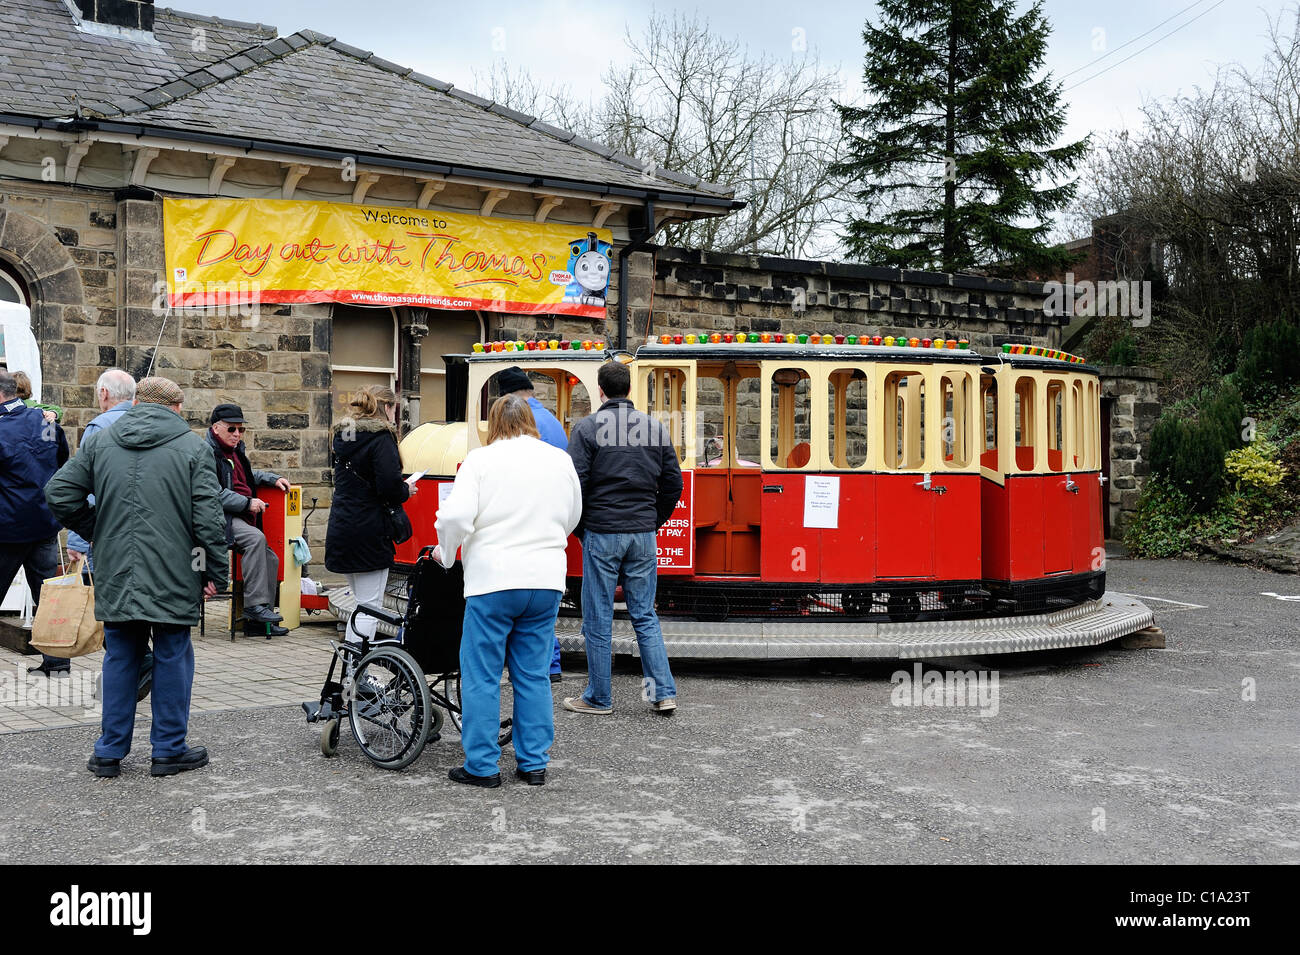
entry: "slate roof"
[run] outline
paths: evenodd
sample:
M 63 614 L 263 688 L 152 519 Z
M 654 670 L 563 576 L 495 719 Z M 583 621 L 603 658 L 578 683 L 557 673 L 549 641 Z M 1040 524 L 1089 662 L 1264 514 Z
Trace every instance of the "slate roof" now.
M 47 117 L 72 115 L 75 93 L 82 115 L 148 126 L 217 134 L 581 182 L 698 195 L 715 200 L 730 198 L 732 189 L 664 170 L 645 171 L 641 161 L 482 98 L 308 29 L 280 39 L 274 28 L 158 9 L 155 18 L 156 45 L 79 32 L 62 0 L 5 0 L 0 9 L 0 110 Z M 204 29 L 207 50 L 193 51 L 194 29 Z
M 155 43 L 136 42 L 79 31 L 63 0 L 3 0 L 0 4 L 0 110 L 42 117 L 68 116 L 74 113 L 74 98 L 99 99 L 159 85 L 175 77 L 275 39 L 276 28 L 158 9 L 155 14 Z M 204 49 L 193 50 L 200 28 Z

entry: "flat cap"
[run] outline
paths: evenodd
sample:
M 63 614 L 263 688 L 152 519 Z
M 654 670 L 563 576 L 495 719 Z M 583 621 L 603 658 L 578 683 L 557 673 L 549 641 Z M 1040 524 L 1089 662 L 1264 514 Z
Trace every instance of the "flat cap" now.
M 154 403 L 166 405 L 180 404 L 183 400 L 183 392 L 179 385 L 172 380 L 162 377 L 146 377 L 137 384 L 135 397 L 137 401 L 143 403 Z

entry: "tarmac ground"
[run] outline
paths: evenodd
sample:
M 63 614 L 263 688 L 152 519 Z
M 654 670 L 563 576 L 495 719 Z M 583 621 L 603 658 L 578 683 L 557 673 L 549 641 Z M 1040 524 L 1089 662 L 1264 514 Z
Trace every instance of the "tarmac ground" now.
M 162 779 L 149 777 L 147 704 L 140 707 L 134 750 L 118 779 L 95 779 L 84 766 L 98 731 L 91 718 L 67 726 L 0 727 L 0 857 L 9 863 L 530 862 L 769 863 L 1298 863 L 1300 850 L 1300 578 L 1210 562 L 1111 560 L 1107 587 L 1144 598 L 1167 636 L 1167 649 L 1125 651 L 1117 646 L 923 663 L 923 673 L 975 672 L 983 677 L 985 696 L 918 701 L 907 683 L 916 673 L 913 662 L 674 662 L 681 707 L 672 719 L 655 714 L 640 700 L 640 666 L 632 659 L 615 664 L 615 714 L 603 718 L 568 713 L 558 703 L 583 689 L 583 658 L 565 657 L 566 679 L 556 689 L 556 738 L 546 786 L 532 788 L 513 779 L 513 758 L 506 748 L 501 789 L 486 790 L 452 784 L 445 775 L 462 756 L 451 724 L 409 769 L 394 773 L 373 767 L 345 729 L 337 758 L 321 757 L 317 729 L 286 697 L 324 678 L 325 640 L 271 649 L 249 640 L 224 679 L 241 680 L 255 670 L 269 706 L 242 682 L 225 705 L 214 688 L 190 722 L 190 743 L 209 747 L 213 762 L 202 770 Z M 217 667 L 220 647 L 198 664 Z

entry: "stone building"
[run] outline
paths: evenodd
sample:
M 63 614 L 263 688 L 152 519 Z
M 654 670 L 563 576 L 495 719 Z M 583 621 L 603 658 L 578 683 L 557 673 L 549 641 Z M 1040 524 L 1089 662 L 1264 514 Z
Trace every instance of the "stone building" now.
M 218 297 L 197 308 L 170 307 L 164 225 L 164 197 L 313 201 L 351 207 L 396 207 L 429 216 L 470 216 L 486 230 L 521 222 L 553 228 L 561 237 L 605 230 L 621 253 L 667 222 L 727 213 L 736 205 L 727 189 L 659 169 L 310 30 L 282 37 L 272 28 L 158 9 L 148 0 L 6 0 L 0 17 L 0 297 L 29 304 L 43 359 L 44 399 L 67 407 L 70 435 L 95 414 L 93 384 L 103 369 L 118 364 L 139 377 L 149 369 L 176 379 L 186 389 L 186 416 L 198 427 L 218 402 L 237 401 L 251 420 L 250 453 L 255 465 L 280 471 L 328 503 L 328 431 L 348 392 L 376 381 L 399 388 L 409 425 L 442 416 L 442 354 L 466 350 L 489 333 L 495 318 L 486 310 L 361 306 L 325 300 L 263 304 L 254 310 Z M 614 276 L 609 307 L 592 320 L 530 313 L 530 329 L 616 340 L 620 314 L 619 275 Z

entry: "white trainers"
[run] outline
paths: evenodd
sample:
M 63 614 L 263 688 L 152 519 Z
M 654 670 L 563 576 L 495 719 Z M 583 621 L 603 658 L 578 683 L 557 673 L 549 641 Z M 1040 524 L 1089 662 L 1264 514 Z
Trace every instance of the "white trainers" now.
M 671 715 L 676 710 L 677 706 L 675 698 L 667 698 L 654 702 L 652 705 L 653 710 L 664 715 Z
M 563 700 L 563 707 L 569 711 L 594 715 L 607 715 L 612 712 L 612 708 L 603 708 L 592 705 L 586 701 L 581 697 L 568 697 Z

